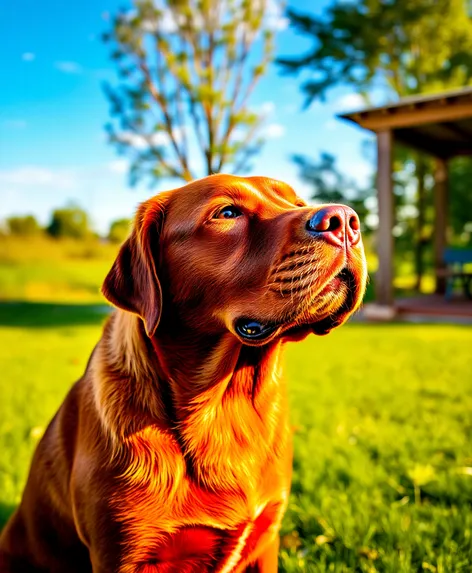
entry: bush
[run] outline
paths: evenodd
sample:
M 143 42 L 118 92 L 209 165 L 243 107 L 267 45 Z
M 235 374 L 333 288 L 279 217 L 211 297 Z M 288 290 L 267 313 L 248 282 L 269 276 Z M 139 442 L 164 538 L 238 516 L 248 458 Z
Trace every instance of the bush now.
M 113 243 L 122 243 L 126 239 L 129 234 L 131 225 L 131 220 L 126 218 L 122 219 L 119 219 L 111 223 L 108 235 L 108 240 Z
M 8 233 L 12 235 L 21 236 L 33 236 L 39 234 L 41 230 L 40 226 L 36 219 L 33 215 L 26 215 L 24 216 L 13 216 L 6 219 L 6 224 Z
M 52 236 L 56 238 L 68 237 L 78 239 L 83 239 L 91 234 L 89 219 L 87 213 L 83 210 L 75 206 L 64 208 L 53 211 L 51 221 L 46 230 Z

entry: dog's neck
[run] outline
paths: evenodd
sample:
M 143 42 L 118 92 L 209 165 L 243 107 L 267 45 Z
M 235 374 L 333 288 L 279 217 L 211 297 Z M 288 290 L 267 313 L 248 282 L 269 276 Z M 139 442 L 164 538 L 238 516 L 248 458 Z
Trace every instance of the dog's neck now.
M 281 418 L 284 411 L 285 393 L 280 378 L 279 362 L 281 347 L 279 342 L 260 348 L 252 348 L 242 345 L 230 334 L 203 339 L 184 334 L 177 339 L 171 335 L 160 335 L 149 341 L 138 317 L 122 311 L 117 311 L 106 327 L 99 351 L 102 371 L 97 378 L 103 383 L 95 394 L 103 424 L 119 443 L 124 444 L 150 426 L 159 431 L 174 431 L 186 460 L 199 460 L 191 466 L 200 481 L 208 482 L 210 476 L 221 475 L 222 467 L 229 478 L 228 487 L 235 487 L 242 473 L 248 475 L 257 470 L 251 466 L 264 460 L 264 453 L 277 442 L 276 451 L 284 446 L 280 439 L 286 432 L 286 420 Z M 241 455 L 248 450 L 258 450 L 256 455 Z

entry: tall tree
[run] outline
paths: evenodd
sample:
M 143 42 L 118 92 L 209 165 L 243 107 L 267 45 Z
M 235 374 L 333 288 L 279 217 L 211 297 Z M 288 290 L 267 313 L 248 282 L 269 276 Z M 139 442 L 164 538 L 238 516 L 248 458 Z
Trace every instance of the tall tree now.
M 316 97 L 324 97 L 328 90 L 338 85 L 350 85 L 364 94 L 374 88 L 386 88 L 389 99 L 435 91 L 471 84 L 472 78 L 472 22 L 468 12 L 468 3 L 464 0 L 359 0 L 354 2 L 336 1 L 329 6 L 323 16 L 319 17 L 289 9 L 288 14 L 291 24 L 297 31 L 313 40 L 313 47 L 305 54 L 278 59 L 285 72 L 305 72 L 308 76 L 302 86 L 308 106 Z
M 262 131 L 263 115 L 250 107 L 251 94 L 273 58 L 273 39 L 277 27 L 274 3 L 267 0 L 134 0 L 133 9 L 120 11 L 113 17 L 110 29 L 103 39 L 110 44 L 120 77 L 118 85 L 105 87 L 116 121 L 108 126 L 111 140 L 132 159 L 131 178 L 133 182 L 144 176 L 179 178 L 188 181 L 196 177 L 221 171 L 224 167 L 235 172 L 247 169 L 251 158 L 260 148 L 263 142 Z
M 366 198 L 370 193 L 370 189 L 361 189 L 357 182 L 343 174 L 337 164 L 336 157 L 326 152 L 321 152 L 318 161 L 303 155 L 296 155 L 292 156 L 292 160 L 299 167 L 299 175 L 302 180 L 313 187 L 313 193 L 312 198 L 318 201 L 330 203 L 334 203 L 345 202 L 352 206 L 359 214 L 362 220 L 364 220 L 367 212 L 364 202 Z
M 320 17 L 292 10 L 287 11 L 292 25 L 297 31 L 313 40 L 312 47 L 304 54 L 279 59 L 280 64 L 286 73 L 303 73 L 302 87 L 307 107 L 317 98 L 323 99 L 329 90 L 338 85 L 350 85 L 368 99 L 373 90 L 384 90 L 385 99 L 397 99 L 407 95 L 429 93 L 472 84 L 472 21 L 468 11 L 468 3 L 464 0 L 359 0 L 354 2 L 334 1 Z M 423 271 L 423 251 L 425 244 L 425 228 L 429 228 L 427 216 L 432 198 L 426 183 L 430 175 L 429 163 L 423 155 L 417 155 L 414 175 L 417 181 L 416 208 L 415 257 L 418 289 Z

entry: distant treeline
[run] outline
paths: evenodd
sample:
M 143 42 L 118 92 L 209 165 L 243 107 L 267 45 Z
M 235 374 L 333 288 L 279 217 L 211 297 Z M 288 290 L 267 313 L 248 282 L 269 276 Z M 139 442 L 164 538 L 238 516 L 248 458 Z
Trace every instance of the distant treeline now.
M 57 209 L 52 212 L 50 222 L 44 227 L 41 226 L 35 216 L 30 214 L 24 215 L 13 216 L 6 218 L 3 231 L 9 235 L 28 237 L 33 237 L 42 234 L 46 234 L 54 238 L 70 238 L 79 240 L 83 240 L 91 238 L 104 238 L 113 243 L 120 243 L 125 239 L 129 232 L 131 223 L 129 219 L 119 219 L 112 222 L 105 237 L 102 237 L 93 230 L 91 225 L 90 218 L 86 211 L 76 206 L 64 207 L 66 208 Z

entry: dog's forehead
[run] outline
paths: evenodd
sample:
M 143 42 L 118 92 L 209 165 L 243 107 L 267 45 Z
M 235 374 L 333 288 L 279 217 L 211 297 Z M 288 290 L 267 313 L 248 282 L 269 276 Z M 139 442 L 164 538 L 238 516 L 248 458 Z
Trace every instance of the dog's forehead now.
M 245 207 L 251 210 L 259 211 L 291 208 L 304 204 L 290 186 L 278 180 L 262 177 L 240 177 L 224 175 L 214 175 L 197 181 L 176 190 L 172 194 L 169 206 L 169 215 L 174 215 L 180 218 L 198 216 L 202 209 L 220 203 L 234 204 Z

